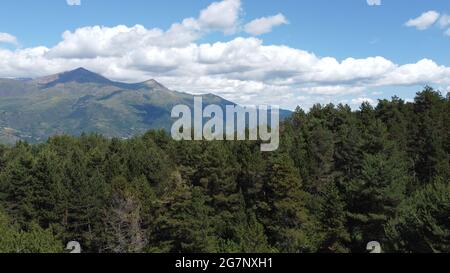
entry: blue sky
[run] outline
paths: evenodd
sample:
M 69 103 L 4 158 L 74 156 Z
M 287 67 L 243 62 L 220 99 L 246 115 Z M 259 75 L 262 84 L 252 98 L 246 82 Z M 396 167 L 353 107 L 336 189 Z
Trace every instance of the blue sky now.
M 4 0 L 0 12 L 0 58 L 0 77 L 36 77 L 81 65 L 117 80 L 138 81 L 151 77 L 174 89 L 195 93 L 212 92 L 244 104 L 255 103 L 279 104 L 284 107 L 293 108 L 298 104 L 306 108 L 314 103 L 343 102 L 355 105 L 364 100 L 374 101 L 397 94 L 410 100 L 423 84 L 429 84 L 445 91 L 450 90 L 450 34 L 450 16 L 450 3 L 446 0 L 381 0 L 379 5 L 369 5 L 367 0 L 284 0 L 280 1 L 258 0 L 189 1 L 183 0 L 150 1 L 146 0 L 81 0 L 80 5 L 70 5 L 64 0 Z M 182 23 L 185 18 L 192 18 L 188 23 Z M 176 32 L 172 27 L 179 22 Z M 68 35 L 61 37 L 68 30 Z M 132 33 L 124 38 L 125 33 Z

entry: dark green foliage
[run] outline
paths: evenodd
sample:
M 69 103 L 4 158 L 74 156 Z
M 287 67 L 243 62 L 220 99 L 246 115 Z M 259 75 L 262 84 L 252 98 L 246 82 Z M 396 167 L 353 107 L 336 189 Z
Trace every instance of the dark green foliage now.
M 414 119 L 415 125 L 414 143 L 410 144 L 416 146 L 413 148 L 414 154 L 414 158 L 415 172 L 417 176 L 417 182 L 422 185 L 426 184 L 432 181 L 435 176 L 441 176 L 450 180 L 449 151 L 446 147 L 446 143 L 449 132 L 448 131 L 448 111 L 446 111 L 446 99 L 442 97 L 441 93 L 436 91 L 427 86 L 424 91 L 417 94 L 413 108 L 415 114 Z M 448 97 L 447 102 L 448 105 Z
M 20 230 L 16 225 L 12 224 L 9 218 L 0 210 L 0 253 L 61 253 L 63 250 L 63 245 L 61 241 L 57 240 L 50 230 L 44 230 L 35 224 L 31 224 L 28 231 Z
M 435 181 L 413 195 L 402 203 L 398 210 L 398 215 L 390 221 L 387 229 L 387 233 L 391 243 L 393 250 L 401 252 L 411 252 L 430 253 L 428 252 L 446 253 L 450 253 L 450 182 L 437 178 Z
M 217 239 L 214 233 L 212 215 L 212 210 L 207 204 L 207 198 L 199 187 L 192 188 L 181 182 L 174 188 L 172 193 L 162 200 L 162 206 L 159 211 L 155 222 L 150 251 L 155 252 L 162 252 L 181 253 L 185 252 L 192 253 L 204 253 L 217 251 Z
M 350 251 L 347 246 L 350 242 L 350 235 L 346 227 L 346 209 L 345 204 L 340 195 L 339 191 L 334 183 L 330 183 L 324 191 L 322 202 L 319 214 L 319 218 L 321 223 L 323 236 L 319 251 L 329 253 L 345 253 Z
M 276 247 L 283 252 L 292 252 L 296 253 L 300 252 L 311 251 L 314 247 L 311 242 L 311 238 L 308 238 L 308 232 L 311 224 L 309 212 L 306 206 L 307 195 L 302 189 L 301 179 L 290 158 L 284 154 L 276 154 L 269 159 L 269 163 L 265 175 L 265 182 L 261 194 L 261 198 L 258 204 L 258 213 L 267 231 L 269 240 Z
M 358 173 L 354 179 L 345 184 L 346 198 L 348 205 L 349 226 L 352 239 L 352 249 L 356 251 L 364 248 L 365 244 L 370 241 L 378 241 L 384 244 L 385 240 L 384 227 L 389 218 L 395 215 L 396 208 L 404 198 L 409 180 L 404 158 L 393 142 L 388 139 L 387 131 L 385 125 L 377 119 L 363 121 L 368 124 L 363 141 L 363 154 L 360 167 Z
M 83 134 L 79 137 L 61 136 L 51 137 L 46 143 L 31 145 L 20 141 L 14 146 L 0 146 L 0 205 L 4 211 L 0 214 L 0 252 L 61 252 L 63 244 L 73 240 L 79 241 L 84 252 L 171 252 L 175 253 L 234 252 L 258 253 L 275 252 L 364 252 L 368 241 L 380 241 L 385 252 L 450 252 L 450 166 L 450 101 L 429 87 L 418 93 L 414 103 L 407 103 L 395 97 L 391 101 L 381 100 L 376 108 L 365 102 L 357 112 L 344 105 L 316 105 L 307 113 L 299 109 L 281 125 L 280 150 L 270 153 L 262 153 L 258 141 L 221 142 L 175 141 L 165 131 L 151 131 L 140 137 L 123 140 Z

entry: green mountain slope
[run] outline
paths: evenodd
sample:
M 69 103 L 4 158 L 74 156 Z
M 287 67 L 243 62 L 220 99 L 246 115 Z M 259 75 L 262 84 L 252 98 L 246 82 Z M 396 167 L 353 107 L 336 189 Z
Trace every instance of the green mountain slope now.
M 84 132 L 94 132 L 110 137 L 128 138 L 141 134 L 150 129 L 170 129 L 173 122 L 170 117 L 171 108 L 178 104 L 193 105 L 193 95 L 170 90 L 153 80 L 134 84 L 115 82 L 85 69 L 80 68 L 75 70 L 32 80 L 22 80 L 0 79 L 0 142 L 6 142 L 10 143 L 20 139 L 35 142 L 43 141 L 51 135 L 60 134 L 78 135 Z M 203 95 L 204 104 L 217 104 L 223 107 L 234 103 L 214 95 Z M 289 115 L 289 111 L 282 111 L 282 116 Z

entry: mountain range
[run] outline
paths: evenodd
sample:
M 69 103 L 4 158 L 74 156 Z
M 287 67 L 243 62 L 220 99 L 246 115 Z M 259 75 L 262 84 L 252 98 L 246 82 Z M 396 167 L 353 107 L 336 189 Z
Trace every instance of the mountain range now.
M 169 130 L 173 122 L 170 116 L 171 111 L 174 106 L 180 104 L 188 105 L 192 110 L 194 101 L 194 95 L 171 90 L 154 80 L 137 83 L 125 83 L 113 81 L 83 68 L 79 68 L 74 70 L 34 79 L 0 79 L 0 143 L 13 143 L 18 140 L 23 140 L 33 143 L 45 141 L 49 136 L 60 134 L 79 135 L 84 132 L 89 133 L 98 133 L 108 137 L 128 138 L 141 134 L 150 129 L 162 129 Z M 226 105 L 237 105 L 214 94 L 202 95 L 204 104 L 215 104 L 221 106 L 224 110 Z M 291 112 L 282 109 L 280 113 L 280 119 L 289 116 Z

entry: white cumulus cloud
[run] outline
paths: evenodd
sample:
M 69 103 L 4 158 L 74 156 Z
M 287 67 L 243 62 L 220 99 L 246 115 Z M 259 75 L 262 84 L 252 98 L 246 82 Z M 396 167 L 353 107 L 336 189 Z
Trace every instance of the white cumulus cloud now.
M 380 6 L 381 4 L 381 0 L 367 0 L 367 4 L 371 6 Z
M 450 25 L 450 15 L 444 14 L 444 16 L 443 14 L 439 20 L 439 23 L 442 28 L 445 28 Z
M 213 92 L 226 98 L 241 103 L 274 103 L 293 108 L 298 104 L 297 97 L 309 98 L 314 102 L 328 102 L 345 95 L 357 96 L 370 89 L 386 86 L 406 86 L 432 84 L 444 86 L 450 85 L 450 68 L 426 59 L 410 64 L 397 64 L 383 57 L 349 58 L 340 61 L 333 57 L 319 57 L 310 52 L 286 46 L 266 45 L 260 39 L 238 37 L 226 42 L 206 43 L 193 42 L 182 45 L 160 44 L 155 37 L 167 34 L 140 26 L 119 26 L 110 28 L 95 26 L 79 29 L 65 34 L 62 41 L 54 47 L 38 47 L 13 50 L 0 49 L 0 77 L 18 77 L 41 76 L 71 69 L 82 66 L 102 74 L 114 80 L 137 82 L 154 78 L 173 89 L 197 93 L 206 93 Z
M 221 30 L 227 33 L 232 33 L 236 30 L 241 10 L 241 0 L 224 0 L 220 2 L 215 2 L 205 9 L 201 11 L 198 21 L 201 26 L 208 29 Z
M 372 90 L 388 86 L 410 86 L 419 85 L 450 86 L 450 67 L 441 65 L 430 59 L 423 59 L 413 63 L 399 64 L 380 56 L 338 59 L 332 56 L 319 56 L 311 52 L 288 46 L 268 44 L 261 39 L 253 37 L 233 37 L 226 41 L 211 43 L 199 42 L 201 37 L 211 31 L 226 32 L 236 28 L 240 20 L 240 1 L 225 0 L 214 4 L 203 10 L 197 18 L 187 18 L 165 30 L 156 27 L 150 28 L 140 25 L 130 26 L 120 25 L 111 27 L 97 26 L 88 26 L 64 32 L 59 43 L 53 46 L 42 46 L 14 49 L 0 48 L 0 77 L 37 77 L 68 70 L 81 66 L 94 71 L 114 80 L 130 82 L 139 82 L 154 78 L 171 89 L 201 94 L 212 92 L 238 103 L 262 104 L 266 103 L 275 104 L 294 109 L 299 103 L 306 108 L 315 103 L 326 103 L 339 101 L 351 95 L 355 99 L 354 104 L 369 99 Z M 230 21 L 219 19 L 204 19 L 217 13 L 221 8 L 232 10 L 231 14 L 239 14 Z
M 376 101 L 370 98 L 363 97 L 359 97 L 359 98 L 352 99 L 351 102 L 352 105 L 358 106 L 365 102 L 370 104 L 372 105 L 376 105 Z
M 271 32 L 274 27 L 285 24 L 289 24 L 287 20 L 283 14 L 279 13 L 279 14 L 272 16 L 268 17 L 264 17 L 256 19 L 245 25 L 244 30 L 248 33 L 255 36 Z
M 16 37 L 8 33 L 4 33 L 0 32 L 0 43 L 7 43 L 14 44 L 18 44 L 18 41 Z
M 423 30 L 427 29 L 431 26 L 436 23 L 440 16 L 439 12 L 433 11 L 429 11 L 422 14 L 419 17 L 412 19 L 409 20 L 404 24 L 409 27 L 414 27 L 418 29 L 419 30 Z
M 71 6 L 77 6 L 81 5 L 81 0 L 66 0 L 67 4 Z

